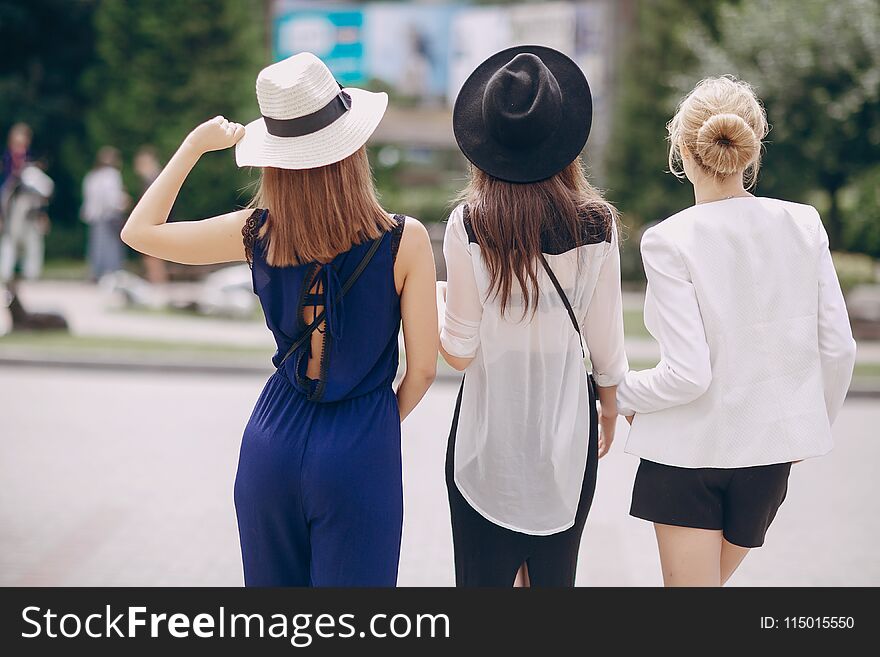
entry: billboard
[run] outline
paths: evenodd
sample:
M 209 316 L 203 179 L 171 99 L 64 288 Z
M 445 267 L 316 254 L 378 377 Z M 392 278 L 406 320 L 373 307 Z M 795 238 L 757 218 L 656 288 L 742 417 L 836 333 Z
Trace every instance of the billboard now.
M 287 0 L 276 0 L 273 24 L 273 52 L 277 60 L 301 51 L 310 51 L 324 60 L 341 84 L 364 85 L 390 90 L 398 102 L 405 98 L 416 104 L 451 104 L 465 79 L 476 66 L 492 53 L 515 44 L 526 43 L 550 46 L 568 54 L 580 64 L 588 76 L 595 101 L 602 102 L 610 56 L 612 23 L 608 0 L 584 0 L 580 2 L 555 2 L 473 6 L 464 4 L 380 2 L 357 4 Z
M 364 83 L 368 78 L 364 63 L 363 12 L 357 8 L 328 9 L 304 5 L 303 7 L 283 12 L 275 17 L 273 23 L 273 54 L 276 61 L 304 51 L 312 52 L 326 63 L 338 81 L 346 86 Z
M 415 5 L 389 2 L 369 4 L 364 8 L 367 51 L 366 64 L 371 78 L 392 88 L 399 96 L 426 101 L 441 100 L 445 98 L 447 87 L 449 52 L 449 34 L 452 17 L 460 8 L 455 5 Z

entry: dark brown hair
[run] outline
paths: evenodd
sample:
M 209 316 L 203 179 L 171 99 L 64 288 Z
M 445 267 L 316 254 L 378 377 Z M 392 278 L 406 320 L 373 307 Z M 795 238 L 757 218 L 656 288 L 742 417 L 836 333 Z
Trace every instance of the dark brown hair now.
M 267 262 L 274 266 L 296 265 L 315 261 L 325 263 L 355 245 L 378 237 L 393 226 L 393 219 L 381 208 L 376 195 L 366 150 L 362 147 L 352 155 L 338 162 L 313 169 L 293 170 L 263 167 L 259 186 L 250 207 L 269 209 L 268 217 L 262 233 L 266 241 Z
M 524 304 L 523 316 L 537 308 L 538 295 L 537 278 L 538 258 L 542 251 L 542 236 L 552 235 L 562 243 L 581 244 L 585 221 L 593 222 L 606 238 L 610 239 L 616 217 L 616 211 L 587 180 L 580 159 L 576 160 L 551 178 L 539 182 L 523 184 L 502 181 L 472 166 L 470 183 L 459 199 L 467 204 L 471 223 L 490 276 L 490 293 L 499 301 L 502 315 L 509 307 L 514 281 L 521 288 Z

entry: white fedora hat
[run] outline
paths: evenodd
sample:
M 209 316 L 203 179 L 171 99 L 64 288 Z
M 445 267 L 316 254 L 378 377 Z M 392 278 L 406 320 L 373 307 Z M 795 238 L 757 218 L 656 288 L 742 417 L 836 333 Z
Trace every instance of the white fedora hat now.
M 335 163 L 351 155 L 364 145 L 379 124 L 387 108 L 388 98 L 386 93 L 374 93 L 355 88 L 341 88 L 325 64 L 312 53 L 300 53 L 264 68 L 257 77 L 256 92 L 262 117 L 246 125 L 244 137 L 236 144 L 235 153 L 237 166 L 273 167 L 287 169 L 308 169 Z

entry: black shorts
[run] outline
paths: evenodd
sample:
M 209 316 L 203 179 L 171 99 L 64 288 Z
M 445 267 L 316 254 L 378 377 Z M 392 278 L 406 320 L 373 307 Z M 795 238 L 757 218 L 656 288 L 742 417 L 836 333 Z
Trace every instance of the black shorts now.
M 763 544 L 766 533 L 786 495 L 791 463 L 726 469 L 716 468 L 686 468 L 666 465 L 642 459 L 635 479 L 630 515 L 661 524 L 723 531 L 724 538 L 731 543 L 745 548 L 759 547 Z

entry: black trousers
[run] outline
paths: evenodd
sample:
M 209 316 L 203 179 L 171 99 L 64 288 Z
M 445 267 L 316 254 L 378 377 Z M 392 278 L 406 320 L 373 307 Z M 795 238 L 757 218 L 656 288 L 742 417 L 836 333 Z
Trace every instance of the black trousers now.
M 574 587 L 580 541 L 596 487 L 598 459 L 598 417 L 594 395 L 590 396 L 590 417 L 589 436 L 588 459 L 574 525 L 565 531 L 545 536 L 536 536 L 510 530 L 493 523 L 474 510 L 460 492 L 454 481 L 454 451 L 464 382 L 458 396 L 449 438 L 446 459 L 446 481 L 451 514 L 456 580 L 456 587 L 511 587 L 521 563 L 527 563 L 530 583 L 534 587 Z

